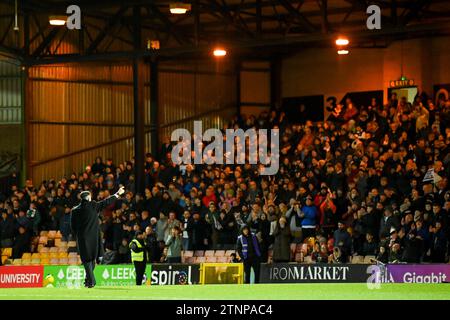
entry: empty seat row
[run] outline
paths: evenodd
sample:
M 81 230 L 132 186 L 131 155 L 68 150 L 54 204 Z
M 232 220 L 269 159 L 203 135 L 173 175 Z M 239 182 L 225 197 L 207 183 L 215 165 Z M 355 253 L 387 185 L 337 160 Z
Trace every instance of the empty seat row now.
M 12 265 L 20 265 L 24 266 L 29 265 L 79 265 L 81 262 L 79 258 L 75 257 L 73 258 L 57 258 L 29 259 L 15 259 L 12 261 Z
M 185 263 L 189 264 L 200 263 L 226 263 L 230 262 L 230 259 L 227 257 L 221 257 L 210 256 L 206 257 L 186 257 L 182 258 L 182 262 Z
M 46 245 L 50 243 L 53 243 L 55 246 L 60 247 L 75 247 L 77 246 L 76 241 L 71 241 L 65 242 L 67 241 L 62 241 L 61 238 L 50 238 L 46 236 L 41 236 L 37 239 L 37 243 L 40 245 Z
M 1 255 L 4 256 L 10 257 L 12 254 L 12 248 L 10 247 L 4 247 L 6 248 L 1 248 Z
M 38 250 L 36 250 L 40 253 L 53 253 L 64 252 L 68 252 L 68 248 L 66 247 L 50 247 L 38 246 Z
M 235 253 L 235 250 L 198 250 L 194 251 L 183 251 L 183 256 L 186 257 L 228 257 L 233 253 Z
M 47 237 L 49 239 L 61 239 L 62 237 L 62 235 L 60 231 L 58 230 L 59 231 L 53 230 L 49 230 L 51 231 L 41 231 L 40 234 L 41 237 Z
M 358 264 L 372 264 L 376 257 L 372 255 L 362 256 L 354 255 L 356 256 L 350 256 L 349 261 L 349 263 Z
M 32 253 L 34 254 L 29 253 L 25 253 L 22 255 L 22 259 L 42 259 L 61 258 L 76 257 L 77 255 L 76 253 L 58 252 L 42 252 L 40 253 Z

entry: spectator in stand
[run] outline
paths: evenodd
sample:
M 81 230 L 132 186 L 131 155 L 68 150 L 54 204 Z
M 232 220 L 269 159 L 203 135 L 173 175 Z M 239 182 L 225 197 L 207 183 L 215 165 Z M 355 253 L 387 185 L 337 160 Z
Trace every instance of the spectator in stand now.
M 236 254 L 237 253 L 231 253 L 230 256 L 230 261 L 228 262 L 233 263 L 238 263 L 242 262 L 241 259 L 238 258 Z
M 341 222 L 338 222 L 338 228 L 334 233 L 333 237 L 334 239 L 335 249 L 336 247 L 340 249 L 339 256 L 339 260 L 345 262 L 346 262 L 346 259 L 351 252 L 352 241 L 350 235 L 346 229 L 345 223 L 343 221 L 339 221 Z
M 363 244 L 362 251 L 362 255 L 367 256 L 376 256 L 378 252 L 379 247 L 377 242 L 375 242 L 374 237 L 374 236 L 372 233 L 368 232 L 365 237 L 366 239 L 364 243 Z
M 402 258 L 402 262 L 411 263 L 420 263 L 422 259 L 423 245 L 423 240 L 419 237 L 416 236 L 416 228 L 414 223 L 413 226 L 405 238 L 403 242 L 403 246 L 404 246 L 402 254 L 403 254 Z
M 180 228 L 176 226 L 171 229 L 171 233 L 167 238 L 165 242 L 168 249 L 167 252 L 167 262 L 170 263 L 181 263 L 181 251 L 183 250 L 182 245 L 181 232 Z
M 329 255 L 327 247 L 325 244 L 315 243 L 313 252 L 311 255 L 312 261 L 316 262 L 317 263 L 328 263 L 329 257 Z
M 157 242 L 156 236 L 153 230 L 150 226 L 147 226 L 145 230 L 145 234 L 146 240 L 145 240 L 147 251 L 148 256 L 147 261 L 150 263 L 159 262 L 160 258 L 161 258 L 161 254 L 158 241 Z
M 395 243 L 391 246 L 388 261 L 390 263 L 397 263 L 401 262 L 401 257 L 400 248 L 401 248 L 399 243 Z
M 233 247 L 234 242 L 235 238 L 235 234 L 236 224 L 234 215 L 232 213 L 228 212 L 223 208 L 220 213 L 218 221 L 220 223 L 221 229 L 217 231 L 219 232 L 218 241 L 218 248 L 228 248 Z
M 448 239 L 446 237 L 443 229 L 442 228 L 442 223 L 437 220 L 431 228 L 432 235 L 431 242 L 430 256 L 433 263 L 445 263 L 445 256 L 447 252 Z
M 159 219 L 156 224 L 156 229 L 157 241 L 165 241 L 168 230 L 168 220 L 167 216 L 163 213 L 161 211 L 159 218 Z
M 30 234 L 26 229 L 24 226 L 19 226 L 18 229 L 18 234 L 15 238 L 12 255 L 13 259 L 19 259 L 22 257 L 23 253 L 29 252 L 30 250 Z
M 12 209 L 8 206 L 6 213 L 4 210 L 2 213 L 2 220 L 0 221 L 1 239 L 1 247 L 3 248 L 8 247 L 12 247 L 13 245 L 15 233 L 15 221 L 14 217 L 12 213 Z
M 41 221 L 41 215 L 37 209 L 37 204 L 34 202 L 33 201 L 30 205 L 30 207 L 26 214 L 26 215 L 30 222 L 31 228 L 33 235 L 37 235 L 39 230 L 39 228 Z
M 61 231 L 62 237 L 61 241 L 70 241 L 71 239 L 71 233 L 70 221 L 71 215 L 70 208 L 65 208 L 62 217 L 60 218 L 59 229 Z
M 191 240 L 192 236 L 192 232 L 188 231 L 188 225 L 193 223 L 192 222 L 191 214 L 190 212 L 186 210 L 183 214 L 183 218 L 181 222 L 182 238 L 182 245 L 185 251 L 186 250 L 192 250 Z
M 293 239 L 293 243 L 302 243 L 303 238 L 302 227 L 302 220 L 304 216 L 300 208 L 300 202 L 295 200 L 293 200 L 293 204 L 287 211 L 285 215 L 286 219 L 290 222 L 289 226 L 292 233 Z
M 317 209 L 313 204 L 312 198 L 311 196 L 307 196 L 305 204 L 301 209 L 302 212 L 301 217 L 303 218 L 302 223 L 302 234 L 304 239 L 311 237 L 315 237 L 316 233 L 316 220 L 318 215 L 318 211 Z
M 103 162 L 101 157 L 97 157 L 95 160 L 94 164 L 91 167 L 92 173 L 95 175 L 100 175 L 104 173 L 105 169 L 105 165 Z
M 7 180 L 4 195 L 0 196 L 0 210 L 3 210 L 0 223 L 2 247 L 12 247 L 19 234 L 17 228 L 32 222 L 36 234 L 42 230 L 60 229 L 65 240 L 71 239 L 67 231 L 67 208 L 73 207 L 81 190 L 91 190 L 93 199 L 104 199 L 121 184 L 127 188 L 127 196 L 115 206 L 108 207 L 102 212 L 104 245 L 118 252 L 124 237 L 129 241 L 135 230 L 145 230 L 148 225 L 162 244 L 170 229 L 168 220 L 174 221 L 187 211 L 192 218 L 180 222 L 183 230 L 182 242 L 189 242 L 192 250 L 216 249 L 227 242 L 235 243 L 241 228 L 248 226 L 259 240 L 262 261 L 266 262 L 267 252 L 274 247 L 274 230 L 281 217 L 285 216 L 294 244 L 306 243 L 309 252 L 313 251 L 312 243 L 330 243 L 330 254 L 333 250 L 331 243 L 337 228 L 337 221 L 342 220 L 353 229 L 348 245 L 340 259 L 347 255 L 374 253 L 373 247 L 385 248 L 377 255 L 387 261 L 389 256 L 398 256 L 398 261 L 417 261 L 417 256 L 424 262 L 448 261 L 450 228 L 449 224 L 450 194 L 448 180 L 450 176 L 450 101 L 442 99 L 435 105 L 428 99 L 415 100 L 414 107 L 407 103 L 403 97 L 395 97 L 385 107 L 378 102 L 368 100 L 369 107 L 361 107 L 347 99 L 344 110 L 336 112 L 337 106 L 330 106 L 335 113 L 328 121 L 313 123 L 307 119 L 297 124 L 295 119 L 287 119 L 282 113 L 273 112 L 241 119 L 237 116 L 226 125 L 227 128 L 274 128 L 280 126 L 280 169 L 275 176 L 260 176 L 257 169 L 248 163 L 243 165 L 199 165 L 178 166 L 172 163 L 170 152 L 158 155 L 158 160 L 152 154 L 145 155 L 145 191 L 141 195 L 134 193 L 134 159 L 116 164 L 109 158 L 105 163 L 99 157 L 80 173 L 70 172 L 58 182 L 50 177 L 35 187 L 29 179 L 24 186 L 17 186 L 18 180 L 13 177 Z M 423 181 L 427 170 L 433 168 L 435 173 L 442 179 L 435 185 Z M 36 224 L 31 212 L 39 212 L 41 221 Z M 175 212 L 175 220 L 165 218 L 170 212 Z M 174 147 L 174 143 L 165 146 L 166 151 Z M 227 230 L 234 217 L 235 226 Z M 314 255 L 318 255 L 319 249 L 315 248 Z M 213 212 L 208 205 L 214 203 Z M 367 234 L 374 234 L 373 241 Z M 391 234 L 392 228 L 399 231 Z M 38 248 L 29 246 L 34 251 Z
M 291 253 L 290 250 L 291 231 L 285 217 L 281 217 L 278 221 L 275 227 L 273 234 L 274 239 L 273 250 L 273 262 L 289 262 Z
M 336 211 L 337 209 L 332 199 L 332 193 L 328 188 L 327 193 L 325 198 L 321 203 L 319 207 L 320 215 L 320 223 L 322 235 L 328 238 L 333 232 L 336 228 L 336 224 L 337 220 Z
M 219 221 L 219 213 L 216 208 L 215 202 L 214 201 L 210 201 L 208 206 L 209 210 L 206 214 L 205 219 L 208 224 L 211 231 L 211 237 L 212 245 L 213 249 L 218 247 L 219 239 L 219 234 L 222 229 L 222 226 Z
M 329 257 L 328 262 L 332 264 L 346 263 L 346 259 L 343 257 L 341 249 L 339 247 L 335 247 L 333 250 L 333 252 Z
M 204 250 L 208 247 L 209 243 L 209 232 L 210 228 L 206 221 L 202 218 L 198 212 L 194 212 L 192 221 L 187 225 L 187 231 L 192 235 L 190 239 L 190 243 L 193 250 Z
M 120 263 L 130 263 L 131 259 L 131 258 L 128 240 L 127 238 L 123 238 L 120 245 L 118 249 L 119 259 Z
M 177 219 L 176 218 L 176 213 L 174 212 L 170 212 L 169 215 L 167 222 L 167 226 L 165 236 L 164 238 L 166 239 L 173 228 L 178 227 L 176 228 L 181 228 L 181 222 Z

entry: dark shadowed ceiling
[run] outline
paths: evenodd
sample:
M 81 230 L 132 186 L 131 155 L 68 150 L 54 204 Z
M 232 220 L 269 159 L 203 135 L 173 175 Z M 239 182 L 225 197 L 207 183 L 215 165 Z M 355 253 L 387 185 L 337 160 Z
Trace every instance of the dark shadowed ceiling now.
M 353 47 L 386 47 L 390 42 L 400 39 L 448 35 L 450 31 L 450 0 L 393 0 L 375 1 L 353 0 L 202 0 L 180 1 L 191 4 L 192 10 L 184 15 L 172 15 L 169 11 L 169 5 L 175 1 L 130 0 L 126 1 L 112 0 L 17 0 L 17 20 L 18 30 L 14 30 L 15 20 L 15 0 L 0 0 L 0 52 L 32 63 L 50 63 L 58 61 L 80 61 L 85 60 L 127 58 L 133 56 L 159 56 L 167 58 L 181 56 L 201 56 L 207 54 L 213 45 L 221 44 L 237 55 L 265 58 L 274 55 L 286 55 L 308 47 L 332 46 L 336 36 L 342 34 L 348 36 Z M 73 30 L 49 25 L 48 20 L 49 15 L 65 14 L 66 7 L 75 3 L 81 8 L 82 30 Z M 381 7 L 382 29 L 373 31 L 366 28 L 367 8 L 371 3 Z M 148 40 L 159 40 L 161 50 L 147 50 Z

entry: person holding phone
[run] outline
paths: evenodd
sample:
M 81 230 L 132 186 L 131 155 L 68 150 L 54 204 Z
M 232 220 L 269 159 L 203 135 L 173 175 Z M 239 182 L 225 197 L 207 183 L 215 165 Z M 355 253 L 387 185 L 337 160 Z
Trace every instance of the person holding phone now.
M 166 247 L 168 248 L 167 255 L 167 262 L 172 263 L 181 263 L 182 240 L 181 235 L 181 230 L 178 226 L 171 228 L 171 233 L 168 237 L 166 241 Z

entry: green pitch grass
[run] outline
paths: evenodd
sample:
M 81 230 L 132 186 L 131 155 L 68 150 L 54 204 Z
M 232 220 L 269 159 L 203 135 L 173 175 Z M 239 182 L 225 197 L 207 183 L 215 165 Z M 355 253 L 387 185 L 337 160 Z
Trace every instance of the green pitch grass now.
M 367 284 L 269 284 L 247 285 L 215 285 L 167 286 L 119 287 L 96 287 L 92 289 L 80 288 L 69 289 L 65 288 L 34 288 L 12 289 L 0 289 L 0 299 L 9 300 L 143 300 L 179 300 L 194 299 L 243 300 L 247 299 L 274 300 L 284 299 L 291 300 L 334 300 L 338 299 L 351 300 L 435 300 L 439 299 L 450 300 L 450 289 L 449 284 L 382 284 L 379 289 L 368 289 Z

